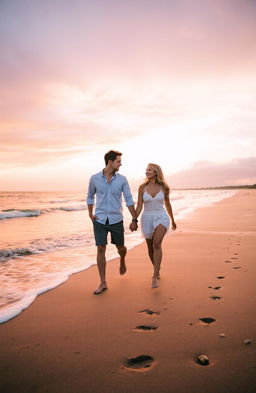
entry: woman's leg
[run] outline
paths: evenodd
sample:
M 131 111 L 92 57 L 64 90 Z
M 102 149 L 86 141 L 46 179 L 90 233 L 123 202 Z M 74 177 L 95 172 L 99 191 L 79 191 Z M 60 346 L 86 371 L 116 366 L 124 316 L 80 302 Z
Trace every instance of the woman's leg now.
M 154 252 L 153 243 L 153 239 L 146 239 L 146 241 L 148 249 L 148 254 L 151 261 L 154 266 Z
M 153 239 L 146 239 L 148 250 L 148 254 L 153 266 L 154 266 L 154 254 Z M 160 279 L 160 273 L 157 278 Z
M 154 266 L 154 271 L 152 285 L 154 288 L 158 286 L 157 281 L 158 277 L 159 278 L 161 262 L 162 260 L 162 249 L 161 245 L 164 237 L 167 231 L 167 229 L 161 224 L 155 229 L 153 237 L 153 246 L 154 252 L 153 256 Z
M 116 245 L 116 247 L 120 256 L 120 266 L 119 271 L 121 275 L 125 274 L 127 269 L 126 266 L 125 262 L 125 258 L 127 251 L 126 247 L 124 246 Z

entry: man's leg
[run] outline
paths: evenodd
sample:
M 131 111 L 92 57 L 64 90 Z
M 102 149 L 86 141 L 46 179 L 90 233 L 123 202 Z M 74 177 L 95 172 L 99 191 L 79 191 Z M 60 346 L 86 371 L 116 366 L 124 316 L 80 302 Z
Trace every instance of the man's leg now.
M 121 245 L 116 245 L 118 252 L 120 256 L 120 266 L 119 271 L 121 275 L 125 274 L 127 269 L 126 266 L 125 262 L 125 258 L 127 251 L 126 247 L 124 245 L 120 246 Z
M 97 264 L 100 277 L 100 284 L 98 288 L 94 291 L 94 294 L 99 294 L 107 288 L 106 280 L 105 276 L 106 272 L 106 259 L 105 255 L 106 251 L 107 238 L 108 230 L 106 226 L 94 220 L 93 224 L 95 240 L 97 248 Z
M 120 266 L 119 271 L 121 275 L 125 274 L 126 270 L 125 258 L 127 251 L 126 247 L 124 245 L 124 228 L 123 221 L 120 222 L 115 224 L 110 225 L 108 228 L 111 233 L 111 240 L 112 244 L 115 244 L 117 249 L 120 256 Z
M 94 291 L 94 294 L 99 294 L 105 290 L 107 289 L 106 276 L 106 259 L 105 255 L 106 249 L 106 245 L 99 245 L 101 246 L 97 246 L 97 264 L 101 282 L 100 283 L 99 287 Z

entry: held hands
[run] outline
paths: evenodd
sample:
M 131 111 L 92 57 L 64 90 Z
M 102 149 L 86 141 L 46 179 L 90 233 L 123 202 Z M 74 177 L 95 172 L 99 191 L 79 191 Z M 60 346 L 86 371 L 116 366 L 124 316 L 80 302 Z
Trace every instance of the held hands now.
M 133 221 L 132 221 L 129 227 L 132 232 L 135 231 L 137 231 L 138 227 L 138 226 L 137 222 Z

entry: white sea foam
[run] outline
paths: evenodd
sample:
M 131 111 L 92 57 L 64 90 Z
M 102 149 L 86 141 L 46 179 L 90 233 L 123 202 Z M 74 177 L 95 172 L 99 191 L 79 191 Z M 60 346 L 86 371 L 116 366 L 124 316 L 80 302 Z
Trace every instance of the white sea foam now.
M 54 288 L 65 282 L 69 277 L 69 275 L 62 275 L 61 277 L 56 275 L 56 279 L 52 279 L 52 283 L 38 288 L 29 290 L 23 293 L 23 296 L 18 300 L 10 305 L 7 305 L 0 309 L 0 323 L 6 322 L 19 314 L 24 310 L 30 306 L 36 298 L 37 296 Z
M 33 240 L 32 242 L 25 247 L 9 248 L 4 249 L 0 249 L 0 262 L 5 261 L 11 258 L 16 258 L 33 254 L 39 254 L 75 247 L 85 248 L 88 245 L 93 245 L 93 234 L 90 232 L 87 233 L 77 234 L 72 234 L 68 236 L 48 237 L 44 239 Z
M 0 252 L 0 261 L 7 260 L 5 259 L 11 258 L 15 258 L 21 256 L 30 255 L 34 253 L 36 253 L 36 251 L 30 248 L 17 248 L 13 249 L 1 249 Z
M 25 295 L 23 299 L 16 302 L 10 305 L 8 305 L 0 309 L 0 323 L 4 323 L 13 318 L 19 314 L 24 310 L 30 306 L 37 296 L 37 294 L 32 294 L 34 295 Z
M 13 209 L 9 209 L 7 210 L 2 210 L 2 212 L 0 214 L 0 219 L 7 219 L 23 217 L 33 217 L 40 216 L 41 213 L 40 210 L 36 209 L 37 210 L 21 210 Z
M 81 204 L 79 205 L 73 205 L 56 207 L 52 208 L 36 209 L 29 209 L 25 210 L 15 209 L 9 209 L 0 211 L 0 220 L 9 219 L 21 218 L 26 217 L 37 217 L 41 215 L 42 214 L 52 213 L 60 211 L 72 212 L 73 211 L 80 211 L 87 210 L 87 208 L 85 204 Z

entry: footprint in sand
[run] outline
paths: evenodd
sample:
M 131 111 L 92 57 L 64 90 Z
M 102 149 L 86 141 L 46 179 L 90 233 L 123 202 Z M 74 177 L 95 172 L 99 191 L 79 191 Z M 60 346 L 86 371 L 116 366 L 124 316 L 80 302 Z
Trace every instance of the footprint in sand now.
M 152 325 L 140 325 L 138 326 L 134 329 L 139 330 L 146 331 L 150 331 L 158 329 L 158 326 Z
M 226 260 L 225 259 L 225 263 L 232 263 L 232 261 Z
M 220 279 L 224 279 L 226 277 L 224 276 L 218 276 L 215 278 Z
M 124 361 L 123 366 L 127 369 L 131 371 L 146 371 L 152 367 L 155 363 L 154 358 L 150 355 L 140 355 L 133 358 L 129 358 Z
M 216 319 L 209 317 L 205 317 L 203 318 L 199 318 L 199 322 L 200 320 L 203 324 L 208 325 L 216 321 Z
M 218 290 L 222 288 L 221 286 L 211 287 L 210 285 L 208 288 L 215 290 Z
M 156 311 L 154 311 L 147 309 L 142 309 L 144 310 L 140 310 L 139 313 L 145 313 L 149 315 L 160 315 L 160 312 Z
M 235 266 L 237 267 L 233 267 L 233 269 L 240 269 L 242 267 L 240 266 Z
M 215 301 L 215 300 L 219 300 L 222 298 L 219 296 L 210 296 L 211 299 Z

